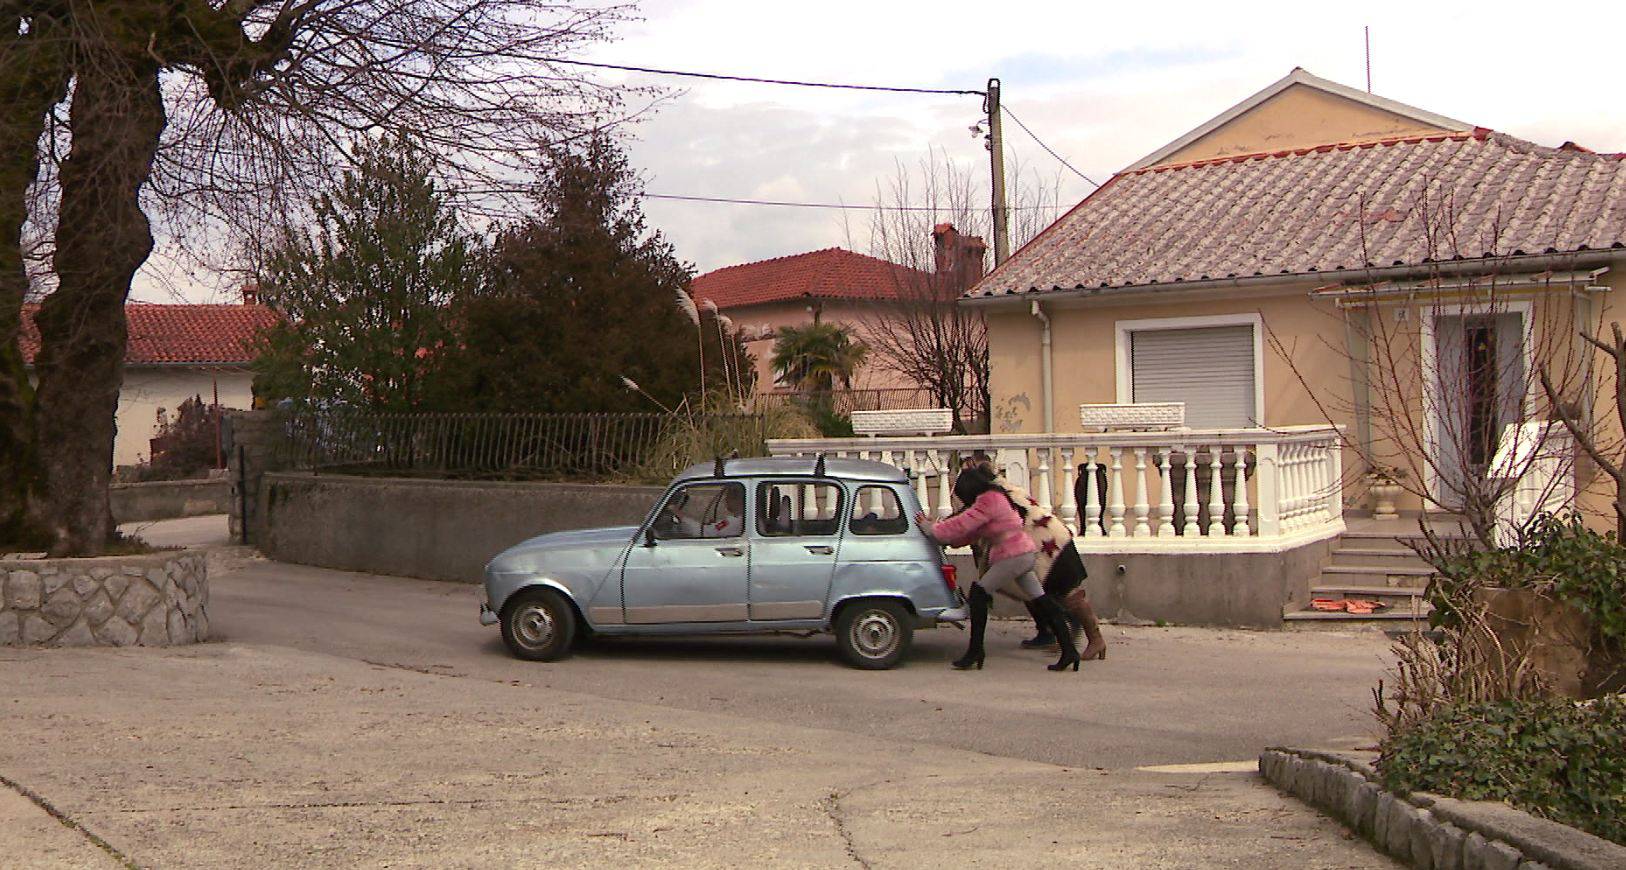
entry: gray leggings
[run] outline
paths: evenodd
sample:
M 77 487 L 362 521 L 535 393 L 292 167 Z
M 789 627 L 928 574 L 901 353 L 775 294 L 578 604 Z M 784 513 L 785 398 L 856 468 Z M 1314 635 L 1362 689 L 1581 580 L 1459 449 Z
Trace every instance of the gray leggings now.
M 992 562 L 975 583 L 991 596 L 1002 589 L 1014 584 L 1015 590 L 1024 601 L 1030 601 L 1043 595 L 1044 591 L 1034 571 L 1037 556 L 1037 552 L 1030 552 L 1022 555 L 1011 557 Z

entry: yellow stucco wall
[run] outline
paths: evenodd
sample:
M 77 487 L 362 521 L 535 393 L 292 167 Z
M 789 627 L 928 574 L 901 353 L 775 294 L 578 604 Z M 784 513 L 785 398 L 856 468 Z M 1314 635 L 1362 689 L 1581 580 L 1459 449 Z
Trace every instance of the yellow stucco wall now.
M 1305 147 L 1335 142 L 1378 139 L 1440 131 L 1438 127 L 1301 84 L 1293 84 L 1273 97 L 1172 154 L 1157 165 L 1172 164 L 1229 156 Z
M 1271 427 L 1332 422 L 1354 429 L 1352 373 L 1344 316 L 1333 303 L 1309 299 L 1310 284 L 1282 284 L 1232 291 L 1228 297 L 1200 299 L 1150 296 L 1110 303 L 1052 301 L 1045 305 L 1053 324 L 1054 412 L 1057 432 L 1079 432 L 1078 404 L 1117 402 L 1117 326 L 1124 321 L 1257 314 L 1262 321 L 1264 424 Z M 1598 440 L 1619 452 L 1626 443 L 1613 402 L 1614 379 L 1609 358 L 1574 341 L 1574 324 L 1586 320 L 1608 332 L 1610 322 L 1626 321 L 1619 298 L 1626 290 L 1626 271 L 1604 275 L 1599 283 L 1612 291 L 1589 295 L 1591 312 L 1575 309 L 1568 288 L 1555 288 L 1543 296 L 1511 295 L 1509 305 L 1529 305 L 1532 364 L 1547 360 L 1561 382 L 1589 359 L 1596 373 L 1592 388 L 1593 418 Z M 988 309 L 994 433 L 1038 432 L 1043 430 L 1039 322 L 1024 309 Z M 1435 315 L 1453 302 L 1414 302 L 1404 305 L 1383 303 L 1374 315 L 1385 319 L 1372 333 L 1390 337 L 1391 351 L 1370 353 L 1371 365 L 1398 373 L 1390 381 L 1406 386 L 1388 390 L 1399 410 L 1385 411 L 1374 386 L 1373 430 L 1381 440 L 1384 426 L 1399 433 L 1405 449 L 1414 449 L 1421 437 L 1421 318 Z M 1612 527 L 1613 481 L 1583 457 L 1576 464 L 1579 508 L 1602 527 Z M 1346 450 L 1348 504 L 1363 505 L 1359 456 Z M 1417 457 L 1399 457 L 1392 463 L 1421 477 L 1427 464 Z M 1532 413 L 1545 413 L 1539 386 L 1533 379 L 1528 384 Z M 1400 501 L 1402 511 L 1421 508 L 1421 499 L 1407 494 Z
M 215 371 L 182 367 L 132 367 L 125 370 L 117 409 L 114 466 L 135 464 L 150 459 L 150 439 L 155 435 L 159 410 L 163 409 L 172 419 L 179 405 L 194 396 L 200 396 L 205 403 L 212 402 L 216 383 L 219 389 L 219 400 L 223 408 L 246 409 L 252 405 L 252 374 L 246 371 Z
M 1055 416 L 1057 431 L 1080 431 L 1078 404 L 1117 402 L 1116 340 L 1120 321 L 1258 314 L 1267 328 L 1260 334 L 1263 343 L 1264 421 L 1267 427 L 1327 422 L 1314 399 L 1269 340 L 1274 332 L 1300 366 L 1318 372 L 1345 372 L 1320 385 L 1324 405 L 1348 405 L 1348 363 L 1340 349 L 1343 339 L 1341 322 L 1329 307 L 1313 305 L 1307 295 L 1311 285 L 1286 284 L 1261 289 L 1258 296 L 1236 292 L 1230 298 L 1168 302 L 1150 301 L 1070 307 L 1046 306 L 1052 320 Z M 989 311 L 992 393 L 995 432 L 1034 432 L 1042 430 L 1040 325 L 1025 309 Z

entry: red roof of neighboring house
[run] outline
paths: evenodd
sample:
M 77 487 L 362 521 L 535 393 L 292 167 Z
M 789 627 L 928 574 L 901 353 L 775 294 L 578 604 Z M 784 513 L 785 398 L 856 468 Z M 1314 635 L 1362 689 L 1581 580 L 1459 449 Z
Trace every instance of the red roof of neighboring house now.
M 810 297 L 826 299 L 871 299 L 896 297 L 900 287 L 924 273 L 893 263 L 838 247 L 722 268 L 696 277 L 690 290 L 697 300 L 709 299 L 721 309 Z
M 1166 285 L 1203 280 L 1298 275 L 1355 269 L 1422 266 L 1441 260 L 1626 248 L 1626 164 L 1621 155 L 1542 146 L 1481 128 L 1470 131 L 1326 145 L 1122 171 L 1006 261 L 966 295 L 984 297 L 1066 290 Z
M 128 341 L 125 358 L 125 365 L 246 365 L 255 357 L 253 341 L 257 334 L 277 321 L 277 315 L 265 306 L 256 304 L 159 304 L 131 303 L 126 306 Z M 39 337 L 33 321 L 38 305 L 26 305 L 23 310 L 21 347 L 26 363 L 32 364 L 39 349 Z

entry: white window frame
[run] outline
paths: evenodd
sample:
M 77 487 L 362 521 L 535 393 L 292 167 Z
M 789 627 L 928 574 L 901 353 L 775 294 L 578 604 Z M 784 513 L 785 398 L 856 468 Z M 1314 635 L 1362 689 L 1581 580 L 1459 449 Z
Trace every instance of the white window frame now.
M 1131 333 L 1143 331 L 1248 325 L 1252 327 L 1254 383 L 1254 427 L 1263 427 L 1265 418 L 1264 359 L 1263 320 L 1258 312 L 1249 313 L 1124 320 L 1115 322 L 1115 355 L 1116 401 L 1121 404 L 1132 402 L 1133 389 L 1132 384 Z

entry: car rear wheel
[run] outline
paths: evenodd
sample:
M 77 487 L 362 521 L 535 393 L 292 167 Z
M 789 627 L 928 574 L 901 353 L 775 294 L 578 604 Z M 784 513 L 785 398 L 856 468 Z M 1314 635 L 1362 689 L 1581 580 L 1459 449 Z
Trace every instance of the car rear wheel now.
M 838 617 L 836 628 L 838 643 L 844 658 L 851 664 L 861 669 L 877 670 L 894 668 L 906 653 L 911 643 L 913 631 L 908 610 L 898 602 L 882 598 L 855 602 L 844 607 Z
M 551 589 L 542 588 L 520 592 L 504 607 L 501 625 L 503 639 L 512 654 L 521 659 L 537 661 L 555 661 L 568 655 L 575 637 L 576 623 L 574 611 L 559 593 Z

